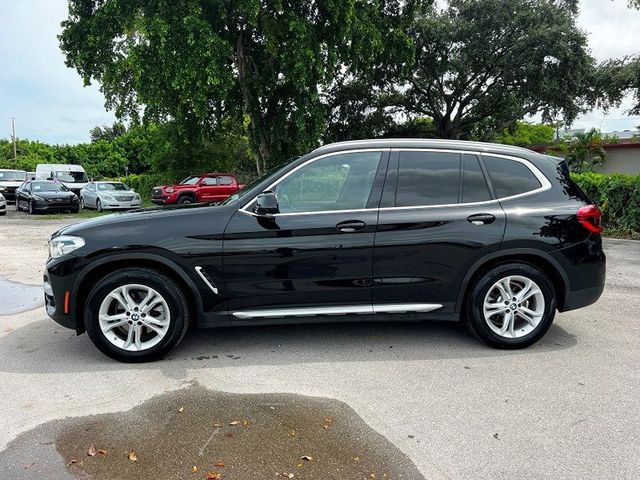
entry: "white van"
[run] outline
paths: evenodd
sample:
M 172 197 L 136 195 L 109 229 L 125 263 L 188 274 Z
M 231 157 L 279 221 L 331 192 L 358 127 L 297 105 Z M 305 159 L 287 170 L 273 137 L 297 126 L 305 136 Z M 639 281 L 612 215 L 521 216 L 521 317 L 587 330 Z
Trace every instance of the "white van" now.
M 88 184 L 88 178 L 83 167 L 79 165 L 63 164 L 38 164 L 36 168 L 36 179 L 41 180 L 52 180 L 61 183 L 70 190 L 79 195 L 81 189 L 82 189 Z

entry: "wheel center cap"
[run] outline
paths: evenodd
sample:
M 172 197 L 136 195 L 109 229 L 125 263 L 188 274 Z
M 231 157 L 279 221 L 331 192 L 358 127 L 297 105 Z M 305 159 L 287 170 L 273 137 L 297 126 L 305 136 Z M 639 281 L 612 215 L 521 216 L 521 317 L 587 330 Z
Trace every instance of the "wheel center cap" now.
M 510 307 L 512 310 L 516 310 L 517 309 L 517 305 L 516 303 L 512 303 L 510 306 Z
M 139 319 L 139 314 L 135 313 L 133 315 L 132 313 L 131 319 L 134 321 L 138 321 Z

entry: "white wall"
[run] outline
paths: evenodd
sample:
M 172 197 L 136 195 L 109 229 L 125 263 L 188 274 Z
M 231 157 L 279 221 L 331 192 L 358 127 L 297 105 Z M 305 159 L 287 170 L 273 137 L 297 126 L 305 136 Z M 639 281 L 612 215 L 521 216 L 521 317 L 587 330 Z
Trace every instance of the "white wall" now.
M 607 149 L 607 159 L 604 164 L 595 168 L 595 171 L 601 173 L 618 173 L 640 175 L 640 148 L 616 148 L 612 149 Z

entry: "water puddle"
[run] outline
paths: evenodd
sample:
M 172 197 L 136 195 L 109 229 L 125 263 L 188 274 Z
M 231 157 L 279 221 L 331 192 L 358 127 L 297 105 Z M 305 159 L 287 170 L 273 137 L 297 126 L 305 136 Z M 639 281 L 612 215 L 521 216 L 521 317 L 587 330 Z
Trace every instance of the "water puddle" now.
M 310 480 L 424 479 L 412 462 L 390 442 L 373 430 L 346 404 L 334 400 L 286 394 L 240 395 L 210 391 L 198 386 L 157 396 L 125 413 L 107 414 L 50 422 L 20 436 L 0 456 L 0 463 L 7 478 L 90 478 L 101 480 L 132 478 L 139 479 L 185 479 L 257 480 L 290 478 Z
M 0 276 L 0 315 L 8 315 L 22 312 L 34 309 L 44 304 L 44 294 L 41 286 L 34 286 L 13 282 Z

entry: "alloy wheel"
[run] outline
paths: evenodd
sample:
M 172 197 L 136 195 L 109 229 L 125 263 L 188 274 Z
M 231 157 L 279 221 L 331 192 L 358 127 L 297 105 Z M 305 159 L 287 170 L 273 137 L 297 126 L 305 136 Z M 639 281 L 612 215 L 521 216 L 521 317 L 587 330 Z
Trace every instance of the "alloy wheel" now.
M 96 202 L 96 208 L 98 212 L 102 212 L 102 205 L 100 199 L 97 199 Z
M 129 284 L 115 288 L 104 298 L 100 306 L 98 318 L 101 331 L 105 338 L 113 345 L 123 350 L 130 351 L 142 351 L 150 349 L 157 345 L 166 335 L 169 329 L 171 321 L 170 311 L 167 302 L 157 291 L 150 287 L 138 284 Z
M 518 338 L 526 336 L 536 329 L 544 316 L 545 308 L 545 300 L 541 289 L 532 279 L 522 276 L 514 275 L 505 277 L 497 281 L 488 291 L 484 299 L 483 308 L 484 319 L 492 331 L 503 338 Z

